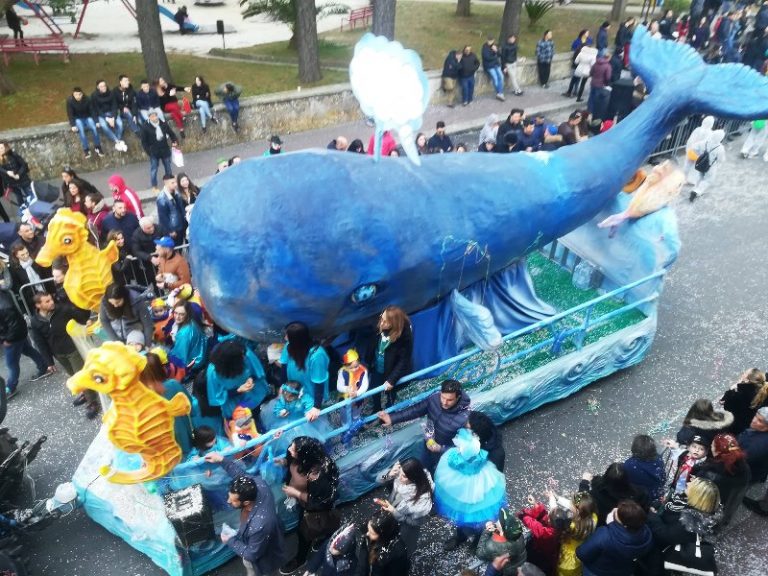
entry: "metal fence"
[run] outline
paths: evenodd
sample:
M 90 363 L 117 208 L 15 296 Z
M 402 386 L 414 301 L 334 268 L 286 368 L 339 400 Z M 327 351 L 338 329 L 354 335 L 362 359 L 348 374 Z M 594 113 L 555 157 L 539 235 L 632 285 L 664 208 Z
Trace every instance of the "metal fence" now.
M 673 156 L 680 151 L 685 149 L 686 144 L 693 131 L 701 125 L 702 115 L 692 115 L 678 124 L 658 145 L 646 160 L 651 163 L 655 163 L 659 161 L 664 157 Z M 726 119 L 716 119 L 714 129 L 724 129 L 727 138 L 732 138 L 740 133 L 740 131 L 749 123 L 745 121 Z

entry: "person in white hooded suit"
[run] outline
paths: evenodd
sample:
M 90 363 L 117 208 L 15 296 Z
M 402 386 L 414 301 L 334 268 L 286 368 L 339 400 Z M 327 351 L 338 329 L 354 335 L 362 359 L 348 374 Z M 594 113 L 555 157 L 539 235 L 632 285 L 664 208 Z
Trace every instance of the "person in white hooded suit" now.
M 722 165 L 726 159 L 726 152 L 723 144 L 723 140 L 725 136 L 724 130 L 714 130 L 705 141 L 700 142 L 694 145 L 693 150 L 698 159 L 707 152 L 709 156 L 709 169 L 705 172 L 696 171 L 695 162 L 693 170 L 696 173 L 697 179 L 690 193 L 689 200 L 692 202 L 698 197 L 708 191 L 712 184 L 716 179 Z
M 700 176 L 694 167 L 697 156 L 695 149 L 697 145 L 707 141 L 712 134 L 715 121 L 714 116 L 707 116 L 703 118 L 701 125 L 693 130 L 686 143 L 686 153 L 683 168 L 686 179 L 686 183 L 694 185 L 698 182 Z

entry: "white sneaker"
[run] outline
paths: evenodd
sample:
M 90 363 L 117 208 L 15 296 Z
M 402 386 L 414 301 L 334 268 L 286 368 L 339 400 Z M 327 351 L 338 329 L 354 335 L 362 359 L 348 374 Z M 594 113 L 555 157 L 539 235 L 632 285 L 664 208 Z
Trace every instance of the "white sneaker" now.
M 121 149 L 123 152 L 127 152 L 128 148 L 126 143 L 124 141 L 120 141 Z

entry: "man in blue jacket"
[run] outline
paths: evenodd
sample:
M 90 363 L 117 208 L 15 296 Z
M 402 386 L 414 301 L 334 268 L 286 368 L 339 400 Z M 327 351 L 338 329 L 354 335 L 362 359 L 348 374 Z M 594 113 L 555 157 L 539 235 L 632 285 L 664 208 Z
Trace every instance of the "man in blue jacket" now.
M 229 487 L 228 502 L 232 507 L 241 511 L 240 524 L 236 534 L 232 535 L 222 532 L 221 539 L 236 554 L 242 558 L 246 571 L 246 576 L 270 576 L 277 575 L 280 567 L 287 559 L 282 525 L 276 512 L 275 502 L 269 487 L 261 478 L 247 475 L 237 463 L 231 460 L 225 460 L 221 454 L 214 452 L 204 456 L 207 463 L 219 463 L 233 479 Z
M 607 524 L 599 528 L 582 544 L 576 550 L 576 555 L 583 562 L 583 576 L 633 576 L 636 559 L 646 554 L 653 546 L 652 534 L 647 524 L 647 514 L 640 505 L 630 500 L 624 500 L 608 515 Z
M 441 390 L 434 393 L 425 399 L 404 410 L 390 414 L 382 410 L 377 414 L 381 422 L 388 426 L 402 422 L 416 419 L 426 415 L 435 433 L 427 435 L 426 444 L 428 459 L 427 465 L 430 470 L 434 470 L 442 454 L 452 446 L 452 441 L 458 430 L 466 425 L 469 415 L 470 397 L 462 390 L 461 383 L 455 380 L 444 380 L 441 385 Z
M 177 181 L 175 176 L 166 174 L 163 178 L 163 188 L 159 193 L 156 202 L 159 226 L 169 236 L 173 239 L 175 245 L 178 246 L 184 242 L 184 238 L 187 225 L 186 218 L 186 213 L 183 201 L 177 190 Z

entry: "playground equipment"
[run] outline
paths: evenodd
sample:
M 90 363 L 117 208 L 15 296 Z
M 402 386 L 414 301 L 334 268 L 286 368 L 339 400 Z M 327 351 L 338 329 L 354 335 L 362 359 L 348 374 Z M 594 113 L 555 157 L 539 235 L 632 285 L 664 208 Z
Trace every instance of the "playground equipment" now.
M 91 0 L 83 0 L 83 4 L 82 8 L 73 37 L 75 40 L 78 36 L 89 4 Z M 134 5 L 128 0 L 120 0 L 120 1 L 133 18 L 136 19 L 136 10 Z M 163 6 L 159 5 L 158 8 L 160 14 L 174 21 L 175 23 L 174 13 Z M 192 32 L 196 32 L 199 27 L 195 24 L 190 22 L 184 25 L 186 29 Z

